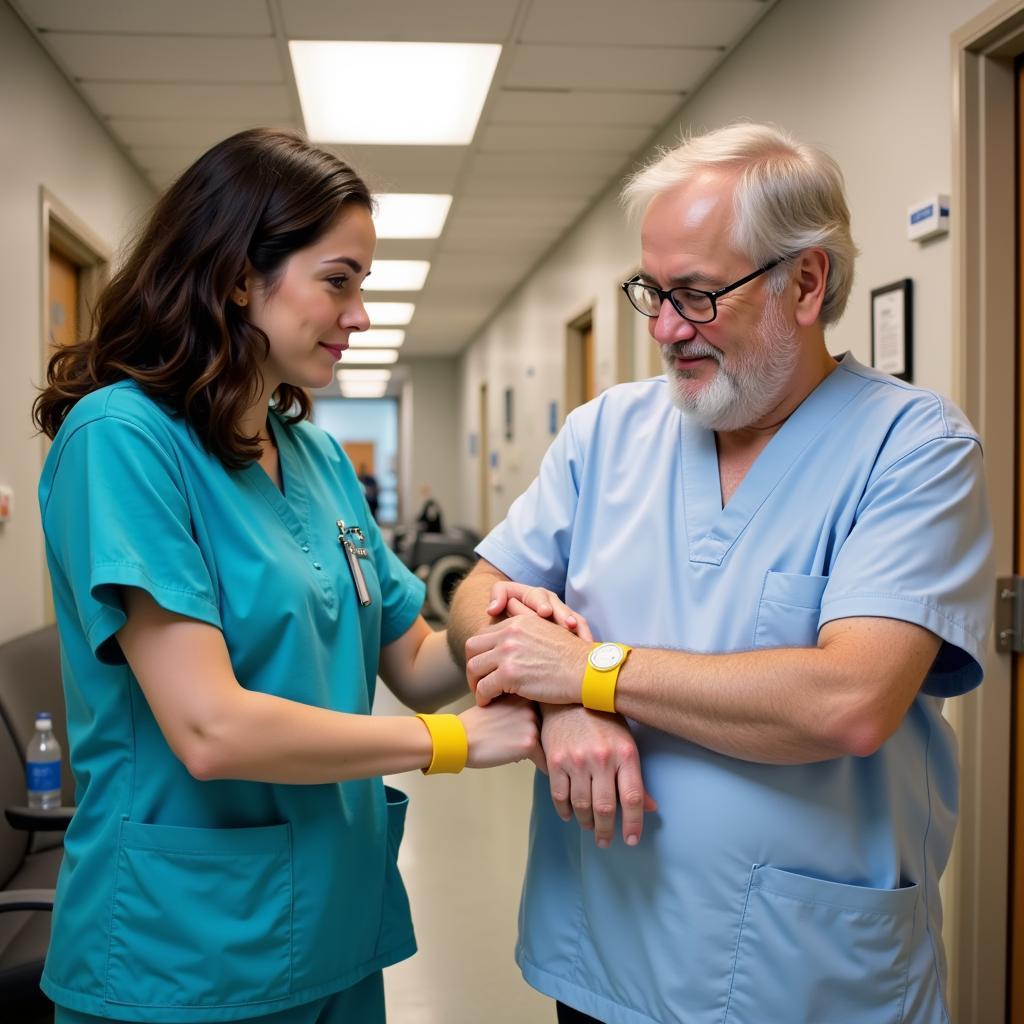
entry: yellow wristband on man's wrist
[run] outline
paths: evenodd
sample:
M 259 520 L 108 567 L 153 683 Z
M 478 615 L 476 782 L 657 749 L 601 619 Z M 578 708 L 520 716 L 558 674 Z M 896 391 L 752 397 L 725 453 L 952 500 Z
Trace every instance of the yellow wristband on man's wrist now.
M 588 709 L 611 713 L 615 712 L 615 691 L 619 672 L 631 650 L 629 646 L 613 642 L 594 643 L 588 655 L 585 672 L 582 684 L 581 703 Z
M 433 742 L 433 754 L 429 767 L 422 769 L 426 775 L 445 773 L 458 774 L 466 765 L 468 757 L 468 739 L 465 728 L 459 717 L 454 714 L 419 714 L 417 716 L 427 728 Z

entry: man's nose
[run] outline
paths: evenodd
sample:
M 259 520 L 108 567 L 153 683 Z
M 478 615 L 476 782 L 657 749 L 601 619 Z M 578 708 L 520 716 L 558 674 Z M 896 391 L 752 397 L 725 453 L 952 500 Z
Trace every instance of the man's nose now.
M 661 345 L 668 345 L 676 343 L 689 341 L 696 337 L 697 331 L 694 325 L 679 314 L 666 298 L 662 303 L 658 316 L 649 320 L 649 331 L 653 339 Z

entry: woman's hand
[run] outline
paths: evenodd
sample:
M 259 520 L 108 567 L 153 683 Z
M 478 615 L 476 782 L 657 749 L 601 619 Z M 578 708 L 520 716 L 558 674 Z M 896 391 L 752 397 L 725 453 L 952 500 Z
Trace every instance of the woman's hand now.
M 512 581 L 499 581 L 492 586 L 489 603 L 486 610 L 489 616 L 496 618 L 504 614 L 510 617 L 531 614 L 548 619 L 579 636 L 582 640 L 592 641 L 591 631 L 585 618 L 572 610 L 552 591 L 539 587 L 532 587 Z
M 542 772 L 548 770 L 541 745 L 536 709 L 532 703 L 509 695 L 484 707 L 472 707 L 458 715 L 466 730 L 468 741 L 468 753 L 467 768 L 489 768 L 530 758 Z
M 636 742 L 624 718 L 573 706 L 544 708 L 542 739 L 549 766 L 551 796 L 559 816 L 567 822 L 575 815 L 582 829 L 594 831 L 597 845 L 602 848 L 609 846 L 614 835 L 617 803 L 622 809 L 622 836 L 627 845 L 637 845 L 642 834 L 644 812 L 657 811 L 657 805 L 644 786 Z

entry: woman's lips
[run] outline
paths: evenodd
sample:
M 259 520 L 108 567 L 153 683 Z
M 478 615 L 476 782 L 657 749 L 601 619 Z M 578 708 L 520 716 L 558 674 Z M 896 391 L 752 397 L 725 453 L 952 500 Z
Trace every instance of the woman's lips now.
M 330 345 L 321 341 L 320 346 L 324 348 L 331 353 L 336 362 L 340 360 L 343 352 L 347 346 L 337 345 Z

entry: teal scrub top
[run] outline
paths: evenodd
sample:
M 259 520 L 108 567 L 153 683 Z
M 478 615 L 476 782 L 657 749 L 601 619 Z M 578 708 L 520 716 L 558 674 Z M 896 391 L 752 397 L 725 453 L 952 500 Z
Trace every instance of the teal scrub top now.
M 690 421 L 669 401 L 665 378 L 615 387 L 570 415 L 530 488 L 477 550 L 511 578 L 553 589 L 588 619 L 596 638 L 640 647 L 723 653 L 778 647 L 814 647 L 823 624 L 850 616 L 880 616 L 916 623 L 942 639 L 939 655 L 899 729 L 874 755 L 795 765 L 764 765 L 724 756 L 652 727 L 632 723 L 647 787 L 658 803 L 638 847 L 596 848 L 591 834 L 557 818 L 544 777 L 537 777 L 517 958 L 529 984 L 609 1024 L 879 1024 L 882 1020 L 937 1024 L 946 1018 L 939 878 L 948 858 L 956 820 L 958 771 L 955 738 L 942 713 L 942 701 L 978 685 L 991 611 L 991 535 L 978 438 L 959 410 L 938 396 L 868 369 L 847 355 L 774 435 L 723 509 L 714 433 Z
M 197 781 L 173 755 L 114 637 L 125 621 L 120 587 L 141 587 L 166 609 L 222 630 L 240 686 L 341 713 L 370 714 L 381 647 L 405 634 L 420 611 L 424 588 L 383 543 L 348 458 L 328 435 L 307 422 L 288 426 L 273 412 L 269 420 L 278 447 L 284 494 L 257 464 L 233 471 L 207 452 L 184 420 L 150 399 L 134 383 L 122 381 L 79 400 L 58 433 L 44 467 L 39 496 L 60 635 L 77 810 L 68 830 L 42 987 L 57 1004 L 99 1016 L 136 1021 L 227 1021 L 278 1011 L 342 989 L 415 951 L 408 901 L 395 863 L 407 801 L 378 778 L 320 785 L 287 785 L 235 780 Z M 367 557 L 360 559 L 373 601 L 361 608 L 337 534 L 337 519 L 365 531 Z

